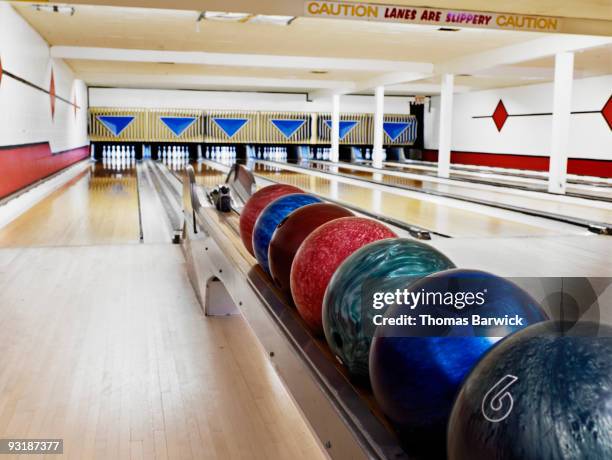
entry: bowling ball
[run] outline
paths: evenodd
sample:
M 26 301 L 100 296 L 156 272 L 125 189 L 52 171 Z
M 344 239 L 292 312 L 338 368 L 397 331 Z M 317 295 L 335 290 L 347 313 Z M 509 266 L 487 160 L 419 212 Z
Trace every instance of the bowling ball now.
M 373 242 L 361 248 L 348 257 L 338 268 L 332 278 L 326 291 L 323 303 L 323 327 L 326 339 L 333 353 L 348 369 L 353 376 L 367 378 L 369 349 L 375 329 L 373 321 L 374 315 L 384 314 L 384 309 L 373 308 L 372 295 L 374 291 L 382 291 L 391 292 L 400 287 L 404 287 L 430 273 L 456 267 L 444 254 L 433 247 L 413 239 L 395 238 Z
M 322 304 L 325 291 L 332 276 L 340 264 L 355 251 L 368 243 L 382 239 L 398 236 L 386 226 L 374 220 L 360 217 L 345 217 L 330 221 L 314 230 L 303 242 L 297 252 L 292 265 L 290 277 L 291 292 L 298 311 L 304 320 L 315 334 L 322 334 Z
M 240 235 L 244 245 L 251 255 L 255 255 L 252 244 L 252 234 L 255 223 L 259 215 L 268 204 L 281 196 L 293 193 L 303 193 L 303 190 L 293 186 L 284 184 L 274 184 L 262 188 L 253 194 L 246 203 L 241 212 L 239 221 Z
M 444 456 L 447 422 L 455 398 L 464 379 L 481 357 L 502 338 L 528 325 L 549 319 L 542 308 L 524 291 L 511 281 L 486 272 L 474 270 L 452 269 L 430 275 L 409 285 L 407 290 L 409 305 L 396 303 L 389 305 L 384 317 L 386 323 L 377 327 L 370 350 L 369 372 L 374 395 L 382 410 L 388 417 L 397 431 L 400 439 L 409 451 L 436 456 Z M 520 322 L 505 324 L 506 317 L 511 318 L 519 317 Z M 408 317 L 413 318 L 414 325 L 406 324 Z M 481 318 L 480 324 L 475 322 L 476 317 Z M 443 451 L 434 453 L 435 448 Z
M 570 323 L 547 321 L 527 328 L 505 339 L 481 360 L 466 380 L 456 400 L 449 423 L 448 438 L 448 454 L 450 460 L 479 459 L 517 460 L 556 459 L 612 459 L 612 327 L 590 322 Z
M 323 224 L 337 218 L 353 216 L 352 212 L 340 206 L 329 203 L 316 203 L 299 208 L 288 215 L 276 228 L 269 246 L 268 259 L 271 274 L 277 287 L 289 293 L 290 289 L 290 274 L 292 262 L 299 247 L 306 237 L 314 230 Z
M 315 203 L 321 203 L 320 199 L 312 195 L 300 193 L 301 194 L 289 194 L 276 199 L 266 206 L 257 219 L 253 231 L 252 241 L 255 256 L 258 262 L 266 272 L 270 273 L 268 261 L 268 249 L 273 234 L 279 223 L 289 215 L 293 211 L 303 206 Z

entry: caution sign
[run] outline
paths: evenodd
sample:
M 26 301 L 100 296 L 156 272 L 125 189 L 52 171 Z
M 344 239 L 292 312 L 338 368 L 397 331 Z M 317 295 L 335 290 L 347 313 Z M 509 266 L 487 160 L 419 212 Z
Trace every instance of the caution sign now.
M 465 27 L 537 32 L 545 32 L 552 33 L 561 31 L 561 19 L 554 17 L 514 14 L 450 10 L 433 8 L 385 5 L 345 2 L 315 1 L 305 1 L 305 16 L 319 17 L 401 23 L 409 23 L 435 25 L 442 27 Z

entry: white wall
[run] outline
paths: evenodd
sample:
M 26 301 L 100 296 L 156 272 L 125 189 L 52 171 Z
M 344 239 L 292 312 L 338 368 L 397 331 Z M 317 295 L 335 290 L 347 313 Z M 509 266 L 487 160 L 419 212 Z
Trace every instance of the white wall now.
M 451 147 L 452 151 L 516 154 L 540 156 L 549 156 L 552 116 L 510 117 L 499 133 L 491 118 L 473 119 L 473 116 L 491 115 L 501 98 L 509 114 L 538 113 L 552 113 L 552 83 L 455 94 L 453 102 L 453 119 Z M 569 158 L 612 159 L 612 132 L 600 113 L 571 115 L 571 125 L 569 152 Z M 600 110 L 612 93 L 612 75 L 574 80 L 572 96 L 572 111 Z M 438 115 L 440 101 L 439 97 L 431 97 L 431 110 L 425 109 L 425 149 L 438 149 Z
M 48 90 L 51 76 L 51 68 L 53 68 L 56 94 L 71 101 L 76 94 L 77 103 L 81 108 L 75 118 L 73 106 L 56 99 L 55 118 L 51 119 L 50 96 L 4 74 L 0 83 L 0 146 L 17 145 L 49 141 L 52 151 L 62 151 L 87 145 L 87 88 L 83 82 L 75 79 L 72 70 L 61 60 L 50 60 L 48 43 L 35 31 L 5 2 L 0 2 L 0 57 L 3 69 L 32 83 Z
M 178 90 L 132 89 L 104 88 L 90 88 L 90 106 L 95 107 L 141 108 L 184 108 L 218 110 L 288 111 L 311 112 L 331 112 L 331 98 L 308 102 L 304 94 L 267 93 L 253 92 L 237 92 Z M 373 113 L 375 106 L 374 96 L 343 96 L 340 100 L 340 108 L 342 112 Z M 385 113 L 410 114 L 410 100 L 406 97 L 385 97 Z

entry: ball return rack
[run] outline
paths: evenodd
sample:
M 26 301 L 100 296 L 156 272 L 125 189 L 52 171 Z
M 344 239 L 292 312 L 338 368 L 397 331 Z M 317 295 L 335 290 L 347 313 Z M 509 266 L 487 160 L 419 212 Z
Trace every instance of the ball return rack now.
M 324 339 L 312 336 L 285 294 L 277 290 L 270 279 L 243 246 L 238 228 L 240 210 L 255 188 L 255 177 L 244 166 L 236 165 L 229 172 L 226 182 L 231 190 L 233 209 L 229 214 L 217 211 L 203 189 L 196 182 L 194 170 L 190 165 L 185 169 L 182 184 L 184 222 L 181 243 L 186 260 L 190 280 L 205 314 L 211 316 L 241 314 L 247 322 L 266 351 L 273 366 L 321 444 L 331 459 L 409 459 L 375 402 L 367 385 L 352 381 L 327 348 Z

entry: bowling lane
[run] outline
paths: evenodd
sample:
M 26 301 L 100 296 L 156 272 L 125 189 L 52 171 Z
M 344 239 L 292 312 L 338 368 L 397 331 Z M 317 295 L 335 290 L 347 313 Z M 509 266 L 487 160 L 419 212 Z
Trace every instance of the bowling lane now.
M 546 195 L 540 196 L 528 192 L 496 188 L 474 185 L 462 185 L 458 183 L 438 182 L 431 180 L 421 180 L 410 177 L 369 171 L 349 166 L 338 166 L 323 162 L 309 162 L 307 166 L 326 172 L 337 173 L 371 181 L 439 194 L 446 194 L 455 197 L 488 202 L 546 213 L 554 214 L 601 223 L 612 223 L 612 204 L 590 200 L 581 200 L 578 204 L 576 199 Z
M 461 181 L 467 181 L 493 185 L 502 185 L 542 192 L 547 192 L 547 176 L 530 171 L 522 171 L 510 172 L 510 170 L 499 170 L 499 168 L 476 168 L 472 169 L 463 165 L 451 167 L 450 179 Z M 567 184 L 567 195 L 590 197 L 596 199 L 612 200 L 612 186 L 604 179 L 595 179 L 591 181 L 573 176 L 569 176 Z M 437 177 L 437 167 L 426 164 L 385 162 L 383 169 L 422 175 Z M 371 162 L 362 162 L 367 166 L 371 166 Z
M 514 220 L 506 216 L 515 213 L 499 212 L 499 216 L 492 216 L 461 207 L 455 207 L 430 200 L 424 200 L 402 195 L 400 191 L 393 193 L 375 189 L 371 187 L 352 184 L 335 178 L 303 173 L 289 169 L 279 164 L 273 167 L 263 162 L 250 162 L 249 166 L 257 176 L 277 182 L 287 183 L 337 201 L 412 225 L 416 225 L 441 234 L 457 237 L 529 236 L 537 236 L 567 234 L 586 234 L 574 226 L 554 223 L 554 225 L 537 218 L 529 219 L 530 224 L 520 219 Z M 223 170 L 227 169 L 221 164 L 205 161 L 201 170 L 197 175 L 208 175 L 211 170 Z
M 218 169 L 216 169 L 204 163 L 200 162 L 193 162 L 192 164 L 196 177 L 196 182 L 200 185 L 204 187 L 211 188 L 224 183 L 227 175 L 227 173 Z
M 132 166 L 120 172 L 106 167 L 99 162 L 94 164 L 35 205 L 10 223 L 0 229 L 0 247 L 57 246 L 123 243 L 138 243 L 140 239 L 139 206 L 136 172 Z

